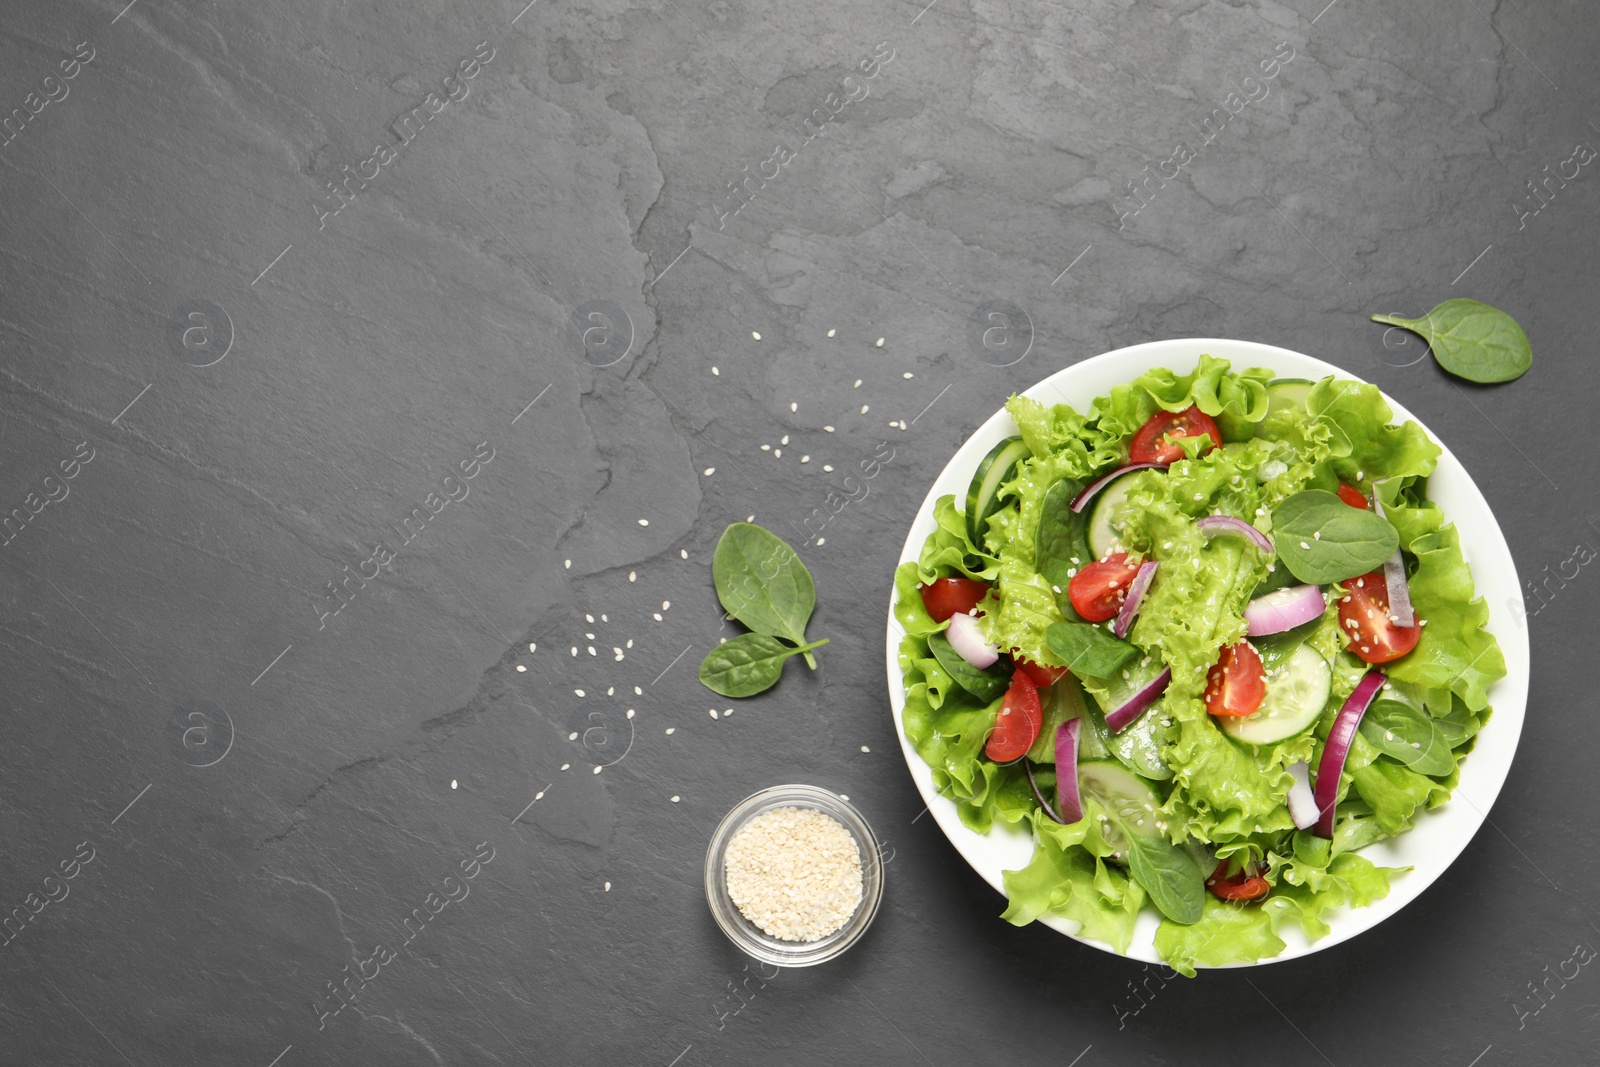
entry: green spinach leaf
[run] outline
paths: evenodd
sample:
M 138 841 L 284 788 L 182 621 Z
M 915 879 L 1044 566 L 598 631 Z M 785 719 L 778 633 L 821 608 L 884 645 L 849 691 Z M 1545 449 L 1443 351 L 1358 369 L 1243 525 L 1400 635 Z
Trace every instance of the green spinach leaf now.
M 1398 534 L 1392 524 L 1374 513 L 1347 505 L 1334 494 L 1325 490 L 1305 490 L 1289 496 L 1273 512 L 1273 539 L 1279 559 L 1300 581 L 1320 585 L 1363 575 L 1381 566 L 1398 547 Z
M 1047 491 L 1041 503 L 1039 523 L 1035 543 L 1035 569 L 1055 589 L 1062 590 L 1054 596 L 1059 609 L 1067 620 L 1077 621 L 1079 617 L 1066 594 L 1074 571 L 1095 558 L 1088 546 L 1086 516 L 1071 511 L 1071 504 L 1084 487 L 1082 482 L 1071 478 L 1058 481 Z
M 1157 835 L 1127 833 L 1125 837 L 1125 849 L 1132 875 L 1146 891 L 1160 912 L 1173 922 L 1184 925 L 1194 924 L 1202 918 L 1205 900 L 1205 879 L 1195 861 L 1188 852 Z
M 1010 683 L 1010 673 L 997 664 L 986 669 L 980 669 L 971 665 L 956 652 L 943 631 L 927 634 L 929 649 L 939 664 L 959 686 L 986 704 L 991 702 L 1005 693 Z
M 770 636 L 758 633 L 746 633 L 718 645 L 703 660 L 699 669 L 700 682 L 719 695 L 736 698 L 750 696 L 772 687 L 780 679 L 784 661 L 790 657 L 827 644 L 827 638 L 797 647 L 787 645 Z
M 1451 374 L 1478 383 L 1496 383 L 1515 379 L 1530 370 L 1532 358 L 1531 345 L 1523 329 L 1511 316 L 1500 310 L 1475 300 L 1460 298 L 1442 302 L 1421 319 L 1411 320 L 1376 313 L 1370 317 L 1374 321 L 1411 330 L 1425 339 L 1439 364 Z
M 815 607 L 815 587 L 810 573 L 793 549 L 780 538 L 760 526 L 748 523 L 733 523 L 725 530 L 715 549 L 711 568 L 718 597 L 727 613 L 756 633 L 785 638 L 797 644 L 805 643 L 805 628 Z M 808 665 L 815 669 L 815 660 L 808 651 L 805 655 Z
M 1116 638 L 1098 625 L 1081 622 L 1052 623 L 1045 631 L 1046 644 L 1074 673 L 1095 678 L 1108 678 L 1128 660 L 1138 654 L 1138 649 L 1131 644 Z
M 1359 729 L 1363 737 L 1382 752 L 1398 760 L 1418 773 L 1437 777 L 1447 775 L 1455 765 L 1449 741 L 1426 713 L 1398 700 L 1380 699 L 1373 703 L 1362 718 Z

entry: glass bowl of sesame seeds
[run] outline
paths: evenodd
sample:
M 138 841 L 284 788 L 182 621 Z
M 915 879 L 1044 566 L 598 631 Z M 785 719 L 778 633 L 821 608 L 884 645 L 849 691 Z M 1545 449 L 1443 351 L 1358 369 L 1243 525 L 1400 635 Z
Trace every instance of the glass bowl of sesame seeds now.
M 705 886 L 710 909 L 720 928 L 748 956 L 781 967 L 813 966 L 840 955 L 866 933 L 882 899 L 884 877 L 879 842 L 859 812 L 844 797 L 811 785 L 792 784 L 769 787 L 742 800 L 727 814 L 712 835 L 705 864 Z

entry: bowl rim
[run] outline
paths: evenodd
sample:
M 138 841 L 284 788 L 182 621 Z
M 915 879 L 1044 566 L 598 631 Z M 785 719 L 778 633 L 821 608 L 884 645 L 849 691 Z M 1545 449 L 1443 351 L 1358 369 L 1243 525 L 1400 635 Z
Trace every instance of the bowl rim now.
M 1385 392 L 1395 422 L 1416 421 L 1442 451 L 1429 482 L 1429 496 L 1456 527 L 1473 578 L 1475 594 L 1490 604 L 1489 628 L 1506 658 L 1507 674 L 1488 690 L 1494 713 L 1461 768 L 1460 781 L 1445 806 L 1421 813 L 1410 831 L 1360 850 L 1376 863 L 1412 868 L 1392 879 L 1389 895 L 1360 910 L 1344 906 L 1328 915 L 1331 932 L 1312 943 L 1296 927 L 1280 933 L 1286 947 L 1277 956 L 1201 969 L 1229 969 L 1284 962 L 1328 949 L 1375 926 L 1411 902 L 1444 873 L 1475 836 L 1508 776 L 1524 721 L 1529 680 L 1529 648 L 1527 627 L 1512 628 L 1501 605 L 1520 597 L 1521 585 L 1507 541 L 1484 495 L 1441 437 Z M 1091 400 L 1153 368 L 1162 366 L 1184 374 L 1206 353 L 1227 359 L 1233 368 L 1264 367 L 1283 377 L 1366 379 L 1316 357 L 1264 343 L 1221 338 L 1179 338 L 1138 344 L 1105 352 L 1057 370 L 1019 393 L 1048 404 L 1060 400 L 1086 411 Z M 904 633 L 893 613 L 895 591 L 891 582 L 888 596 L 886 656 L 891 718 L 912 778 L 940 829 L 970 867 L 1003 896 L 1002 871 L 1025 865 L 1034 848 L 1029 835 L 1000 826 L 980 835 L 960 822 L 954 803 L 933 789 L 931 770 L 907 741 L 901 715 L 904 705 L 903 676 L 898 663 L 898 644 Z M 916 559 L 933 524 L 932 505 L 945 493 L 963 494 L 977 461 L 999 440 L 1018 431 L 1003 405 L 967 437 L 933 482 L 912 522 L 896 564 Z M 1046 914 L 1039 921 L 1081 943 L 1127 959 L 1162 964 L 1152 941 L 1160 919 L 1148 908 L 1142 911 L 1126 953 L 1079 935 L 1076 921 Z
M 719 822 L 708 843 L 703 875 L 708 906 L 720 930 L 744 953 L 761 962 L 788 968 L 813 966 L 838 957 L 859 940 L 873 923 L 883 896 L 885 881 L 880 841 L 863 815 L 848 799 L 825 788 L 800 782 L 765 787 L 734 804 Z M 727 845 L 744 825 L 763 812 L 787 806 L 810 807 L 836 818 L 854 838 L 862 858 L 862 898 L 843 926 L 814 942 L 784 942 L 756 929 L 738 910 L 727 890 L 724 862 Z

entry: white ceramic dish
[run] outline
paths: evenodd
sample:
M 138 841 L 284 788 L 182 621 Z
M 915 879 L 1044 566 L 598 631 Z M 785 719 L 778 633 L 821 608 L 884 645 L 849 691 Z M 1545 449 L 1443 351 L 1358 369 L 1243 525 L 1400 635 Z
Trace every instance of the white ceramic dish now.
M 1390 895 L 1365 908 L 1342 908 L 1327 917 L 1333 932 L 1311 943 L 1295 929 L 1284 931 L 1285 951 L 1261 964 L 1293 959 L 1335 945 L 1373 927 L 1418 897 L 1461 853 L 1482 824 L 1509 771 L 1525 716 L 1529 677 L 1529 649 L 1526 630 L 1511 623 L 1505 606 L 1520 596 L 1520 585 L 1509 547 L 1483 495 L 1457 459 L 1444 448 L 1427 493 L 1457 527 L 1476 590 L 1490 605 L 1489 627 L 1503 650 L 1508 674 L 1488 690 L 1494 713 L 1462 765 L 1459 787 L 1443 808 L 1420 815 L 1412 831 L 1361 850 L 1378 865 L 1413 868 L 1393 880 Z M 1095 398 L 1153 368 L 1166 367 L 1182 373 L 1192 370 L 1204 352 L 1229 360 L 1235 368 L 1266 367 L 1287 378 L 1356 377 L 1332 365 L 1297 352 L 1257 343 L 1218 339 L 1180 339 L 1143 344 L 1106 353 L 1061 370 L 1024 392 L 1046 405 L 1063 401 L 1084 412 Z M 1029 835 L 999 826 L 984 836 L 961 824 L 954 803 L 934 791 L 930 769 L 907 741 L 901 719 L 905 692 L 896 652 L 904 632 L 893 616 L 891 589 L 886 650 L 890 701 L 903 755 L 931 814 L 959 853 L 995 889 L 1003 893 L 1002 872 L 1026 866 L 1034 849 Z M 1003 408 L 972 434 L 935 481 L 912 524 L 899 561 L 915 560 L 934 525 L 933 506 L 938 497 L 954 493 L 961 502 L 978 461 L 999 441 L 1018 432 Z M 1140 916 L 1126 957 L 1160 963 L 1152 941 L 1160 918 L 1148 906 Z M 1047 915 L 1039 921 L 1098 949 L 1116 951 L 1102 942 L 1077 937 L 1077 922 Z M 1387 397 L 1397 422 L 1415 418 L 1404 407 Z

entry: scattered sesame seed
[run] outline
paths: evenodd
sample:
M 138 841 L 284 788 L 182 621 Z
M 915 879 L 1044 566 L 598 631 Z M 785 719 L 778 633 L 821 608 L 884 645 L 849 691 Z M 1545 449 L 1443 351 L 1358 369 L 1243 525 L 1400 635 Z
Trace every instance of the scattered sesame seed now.
M 673 795 L 670 799 L 671 802 L 675 804 L 680 802 L 680 795 Z
M 716 366 L 712 366 L 711 371 L 714 376 L 720 376 L 720 369 Z
M 609 892 L 611 888 L 611 884 L 608 880 L 604 884 L 604 891 Z
M 820 547 L 825 544 L 825 537 L 818 537 L 816 543 L 818 547 Z
M 456 779 L 452 779 L 450 786 L 452 790 L 458 789 L 458 783 Z
M 564 763 L 559 769 L 564 772 L 570 768 L 570 763 Z
M 709 467 L 704 469 L 704 476 L 708 477 L 713 475 L 715 472 L 715 467 Z
M 638 524 L 642 527 L 648 527 L 650 522 L 646 519 L 642 518 L 638 520 Z
M 853 385 L 853 388 L 859 388 L 862 383 L 862 379 L 856 379 Z
M 835 432 L 835 427 L 831 425 L 824 425 L 823 428 L 824 432 L 832 433 Z
M 760 447 L 761 450 L 766 451 L 771 451 L 771 445 L 763 443 Z
M 1303 540 L 1300 543 L 1300 547 L 1303 549 L 1309 549 L 1310 547 L 1309 543 Z
M 591 645 L 586 647 L 589 655 L 593 656 L 597 654 L 594 646 Z
M 668 727 L 665 731 L 665 735 L 672 735 L 675 731 L 675 727 Z
M 864 415 L 867 414 L 870 409 L 870 405 L 863 405 L 860 410 L 860 413 Z
M 752 338 L 757 341 L 761 341 L 761 337 L 760 332 L 752 331 Z
M 685 560 L 689 557 L 686 549 L 680 549 L 680 558 Z M 751 520 L 753 522 L 753 516 Z
M 785 435 L 781 438 L 780 443 L 781 445 L 785 445 L 789 444 L 789 435 Z
M 826 336 L 829 338 L 833 338 L 836 333 L 835 329 L 830 328 L 827 332 Z
M 791 412 L 797 412 L 797 402 L 791 402 L 790 407 Z
M 866 745 L 860 746 L 860 751 L 864 753 L 870 752 L 870 748 Z
M 519 663 L 515 669 L 519 672 L 526 672 L 526 666 Z
M 591 772 L 596 775 L 601 773 L 603 769 L 603 765 L 596 765 Z
M 570 569 L 572 561 L 569 559 L 564 560 L 564 565 L 566 569 Z
M 912 372 L 904 372 L 902 376 L 904 380 L 905 379 L 910 379 L 914 376 Z
M 808 453 L 807 455 L 802 455 L 800 462 L 803 464 L 809 463 L 811 458 Z
M 834 468 L 831 464 L 824 464 L 822 469 L 826 472 L 832 472 Z
M 659 613 L 653 613 L 654 620 L 658 622 L 663 621 L 663 616 Z
M 712 708 L 708 709 L 708 713 L 711 718 L 715 719 L 719 718 L 716 709 Z
M 884 346 L 886 338 L 880 336 L 875 343 L 875 347 L 881 348 Z
M 1313 536 L 1312 534 L 1314 540 L 1320 541 L 1320 530 L 1318 531 L 1314 531 Z
M 775 458 L 781 458 L 782 452 L 781 448 L 773 450 L 773 454 Z
M 536 643 L 530 642 L 529 647 L 529 653 L 536 652 Z

